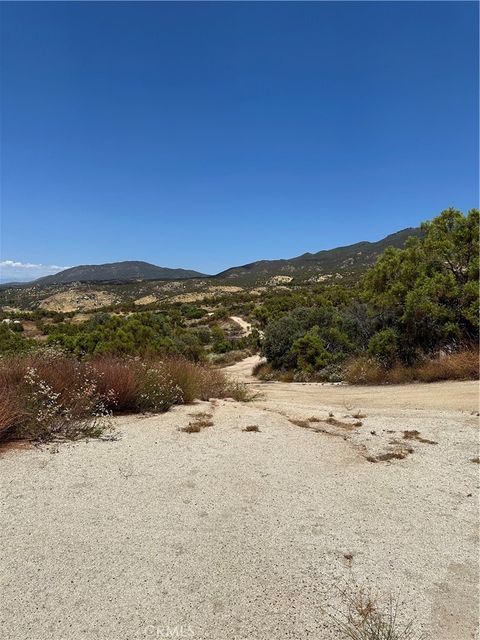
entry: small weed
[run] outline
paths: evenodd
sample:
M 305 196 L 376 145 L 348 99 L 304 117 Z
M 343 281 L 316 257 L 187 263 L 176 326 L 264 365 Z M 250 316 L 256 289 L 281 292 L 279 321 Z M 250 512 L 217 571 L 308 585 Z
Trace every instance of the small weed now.
M 340 637 L 346 640 L 421 640 L 424 636 L 416 631 L 414 627 L 414 621 L 401 622 L 399 613 L 400 603 L 391 596 L 386 603 L 380 603 L 380 599 L 369 590 L 363 589 L 358 589 L 353 592 L 347 590 L 341 591 L 342 609 L 332 616 L 336 630 L 342 635 Z
M 475 457 L 470 460 L 473 464 L 474 463 L 480 464 L 480 457 Z
M 362 412 L 357 412 L 354 414 L 352 414 L 352 417 L 355 419 L 361 420 L 366 418 L 367 417 L 366 415 L 361 413 Z
M 187 426 L 181 428 L 180 430 L 187 433 L 197 433 L 201 431 L 201 426 L 197 423 L 190 422 Z
M 247 432 L 260 432 L 260 430 L 258 426 L 256 425 L 248 425 L 250 426 L 246 426 L 242 431 Z
M 188 433 L 199 433 L 202 429 L 210 427 L 214 424 L 211 419 L 212 415 L 204 412 L 198 414 L 194 414 L 194 420 L 190 421 L 188 425 L 180 429 L 182 431 Z
M 361 427 L 363 424 L 363 422 L 359 420 L 358 420 L 352 424 L 354 425 L 352 426 L 357 427 Z

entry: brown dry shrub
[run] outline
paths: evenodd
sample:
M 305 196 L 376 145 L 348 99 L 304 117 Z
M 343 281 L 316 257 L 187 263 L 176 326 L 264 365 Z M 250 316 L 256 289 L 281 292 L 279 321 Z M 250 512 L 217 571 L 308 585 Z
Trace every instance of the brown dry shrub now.
M 363 356 L 350 361 L 346 366 L 344 372 L 344 379 L 351 384 L 403 384 L 415 381 L 426 382 L 432 382 L 444 380 L 460 380 L 479 379 L 479 354 L 477 349 L 468 349 L 427 360 L 410 367 L 400 364 L 394 365 L 391 369 L 387 369 L 378 364 L 375 360 Z
M 138 407 L 138 396 L 140 391 L 138 371 L 139 365 L 137 362 L 124 360 L 110 356 L 103 356 L 90 361 L 90 365 L 95 374 L 97 389 L 104 400 L 106 408 L 113 411 L 124 412 L 135 411 Z
M 363 356 L 350 360 L 345 367 L 344 372 L 344 377 L 345 381 L 351 384 L 380 384 L 385 381 L 385 369 L 378 364 L 374 359 Z
M 253 367 L 252 371 L 252 375 L 260 379 L 261 380 L 270 381 L 275 379 L 276 374 L 270 364 L 263 362 L 259 362 Z
M 444 380 L 459 380 L 478 379 L 479 373 L 479 355 L 478 350 L 472 349 L 446 355 L 440 358 L 433 360 L 429 360 L 415 368 L 415 379 L 425 382 L 430 382 Z
M 15 392 L 11 389 L 3 387 L 0 387 L 0 437 L 5 438 L 13 427 L 20 424 L 25 415 L 24 409 L 22 410 Z
M 180 389 L 184 403 L 191 403 L 194 399 L 206 400 L 213 398 L 222 398 L 231 397 L 240 401 L 246 401 L 249 395 L 245 385 L 235 382 L 230 381 L 227 377 L 221 370 L 212 368 L 208 366 L 192 362 L 179 358 L 172 358 L 164 361 L 161 365 L 162 370 L 173 382 Z

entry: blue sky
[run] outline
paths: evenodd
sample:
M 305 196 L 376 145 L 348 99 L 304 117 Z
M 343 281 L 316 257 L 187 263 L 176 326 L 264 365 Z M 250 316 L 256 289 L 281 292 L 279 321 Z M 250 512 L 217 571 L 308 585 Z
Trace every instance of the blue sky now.
M 205 3 L 53 3 L 2 2 L 2 170 L 1 256 L 3 277 L 36 277 L 49 270 L 38 265 L 64 266 L 140 258 L 163 266 L 192 268 L 211 273 L 256 259 L 286 257 L 363 240 L 372 240 L 432 217 L 451 204 L 465 210 L 478 205 L 478 3 L 472 2 Z

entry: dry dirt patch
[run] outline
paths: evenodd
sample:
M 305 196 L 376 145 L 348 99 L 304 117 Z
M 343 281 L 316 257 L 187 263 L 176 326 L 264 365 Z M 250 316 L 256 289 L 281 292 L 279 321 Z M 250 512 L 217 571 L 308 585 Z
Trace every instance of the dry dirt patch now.
M 77 311 L 89 311 L 113 304 L 116 299 L 114 295 L 105 291 L 94 291 L 73 289 L 69 291 L 61 292 L 52 295 L 46 298 L 39 303 L 39 308 L 51 311 L 62 312 L 66 313 Z

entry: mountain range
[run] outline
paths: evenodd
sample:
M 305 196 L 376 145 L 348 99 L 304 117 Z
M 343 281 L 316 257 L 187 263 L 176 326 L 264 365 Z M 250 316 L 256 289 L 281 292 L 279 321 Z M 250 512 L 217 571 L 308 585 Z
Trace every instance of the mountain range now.
M 306 277 L 349 273 L 361 271 L 375 263 L 379 255 L 388 247 L 402 248 L 408 237 L 423 235 L 419 228 L 407 228 L 375 242 L 365 241 L 315 253 L 306 253 L 291 259 L 263 260 L 227 269 L 213 276 L 190 270 L 161 267 L 143 261 L 127 261 L 95 265 L 82 265 L 70 268 L 53 275 L 46 276 L 25 284 L 39 286 L 59 285 L 77 282 L 129 282 L 153 280 L 182 280 L 198 278 L 206 278 L 223 281 L 254 282 L 276 276 L 305 279 Z M 3 288 L 10 286 L 21 286 L 19 283 L 2 284 Z

